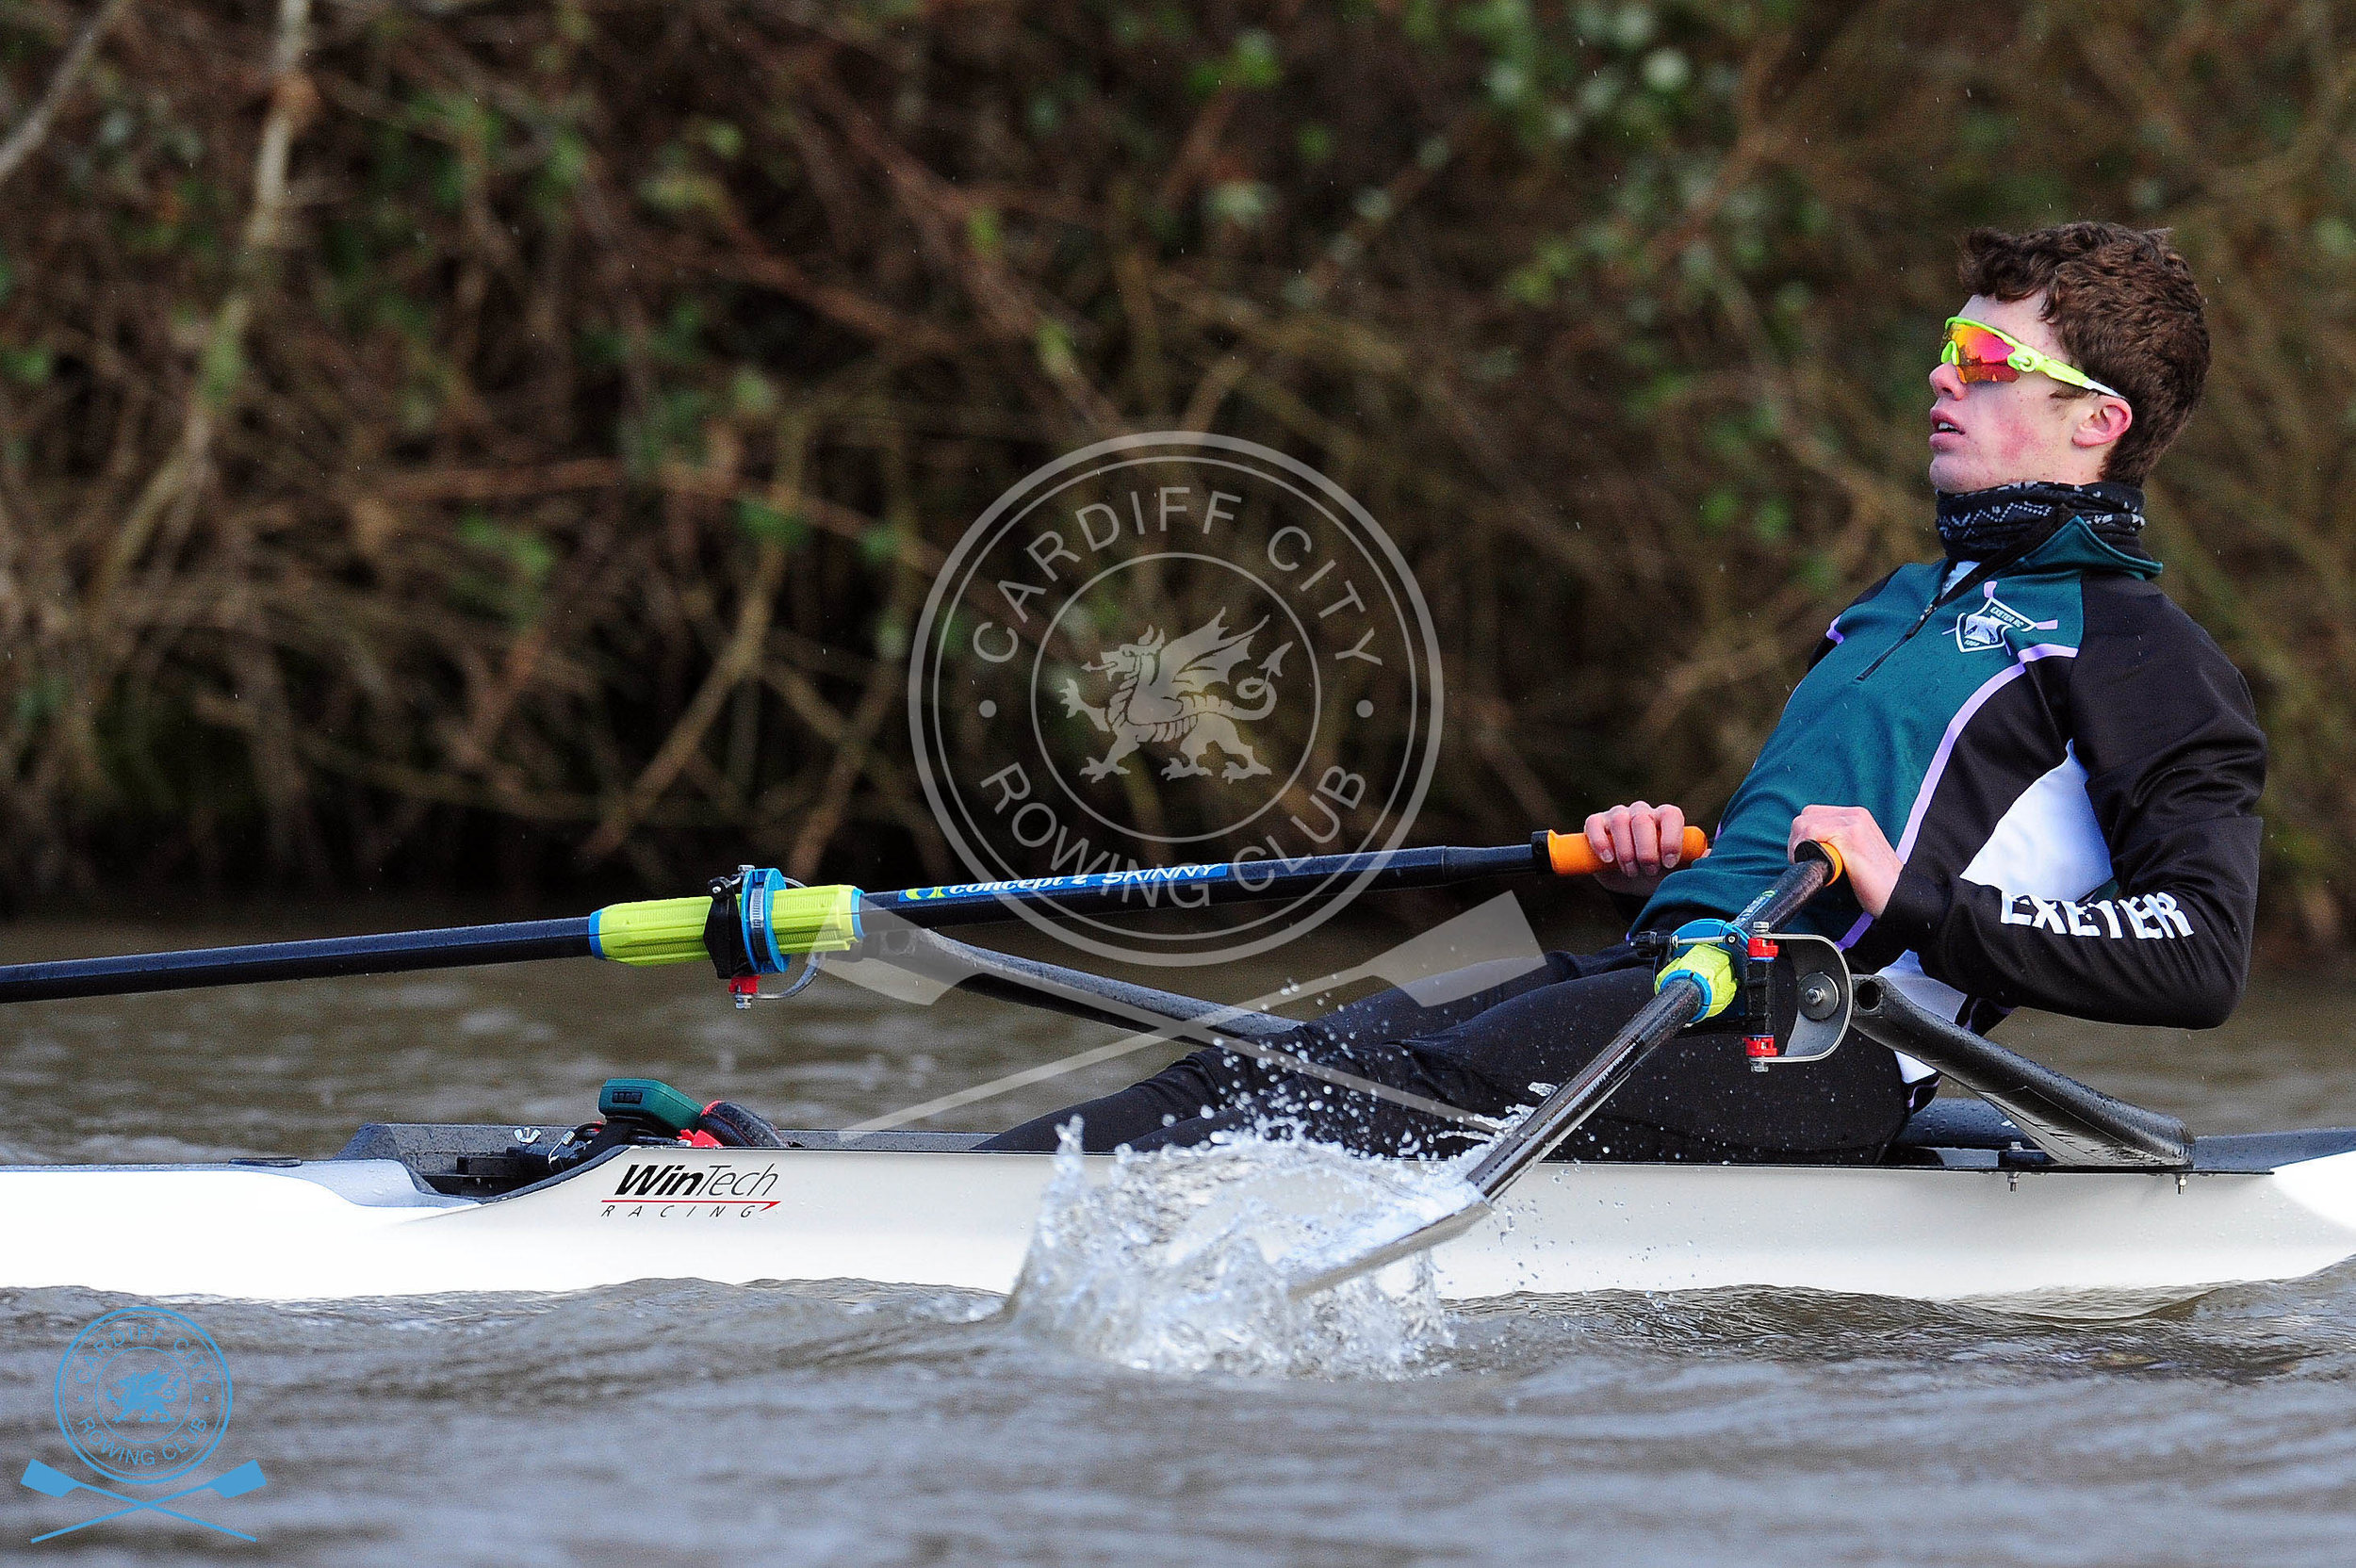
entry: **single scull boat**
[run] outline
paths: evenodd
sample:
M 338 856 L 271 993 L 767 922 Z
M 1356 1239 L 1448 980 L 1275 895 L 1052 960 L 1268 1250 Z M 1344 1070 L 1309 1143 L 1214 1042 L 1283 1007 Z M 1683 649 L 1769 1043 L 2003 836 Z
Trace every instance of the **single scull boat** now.
M 1760 1070 L 1822 1054 L 1852 1036 L 1917 1057 L 1983 1097 L 1920 1112 L 1878 1167 L 1536 1163 L 1539 1113 L 1492 1144 L 1492 1159 L 1522 1138 L 1530 1159 L 1428 1234 L 1443 1296 L 1796 1286 L 1920 1298 L 2180 1296 L 2222 1283 L 2299 1277 L 2356 1257 L 2356 1129 L 2191 1138 L 2175 1119 L 2122 1103 L 1912 1006 L 1892 984 L 1849 974 L 1837 948 L 1760 922 L 1727 931 L 1722 971 L 1742 988 L 1744 1048 Z M 1055 1156 L 977 1151 L 978 1133 L 812 1132 L 713 1139 L 684 1097 L 664 1116 L 630 1108 L 650 1085 L 617 1079 L 587 1128 L 369 1124 L 335 1155 L 162 1166 L 0 1166 L 0 1287 L 73 1286 L 155 1296 L 288 1299 L 579 1289 L 658 1277 L 726 1282 L 855 1280 L 1003 1292 L 1014 1286 Z M 765 975 L 821 956 L 1176 1037 L 1272 1054 L 1290 1021 L 970 947 L 932 931 L 1028 902 L 1116 908 L 1144 886 L 1193 889 L 1205 903 L 1263 896 L 1311 879 L 1377 888 L 1428 886 L 1535 869 L 1566 875 L 1589 869 L 1579 841 L 1542 832 L 1529 848 L 1422 850 L 1226 866 L 876 894 L 794 886 L 747 867 L 700 899 L 618 906 L 583 919 L 0 968 L 0 1003 L 577 956 L 651 964 L 711 957 L 744 1005 Z M 1112 1160 L 1075 1156 L 1101 1180 Z
M 969 1151 L 982 1135 L 786 1133 L 784 1148 L 619 1147 L 552 1178 L 528 1179 L 568 1128 L 370 1124 L 335 1156 L 187 1166 L 0 1167 L 0 1211 L 8 1214 L 0 1285 L 275 1299 L 579 1289 L 654 1277 L 744 1282 L 847 1279 L 1004 1292 L 1014 1285 L 1054 1157 Z M 2299 1277 L 2356 1256 L 2356 1129 L 2199 1138 L 2188 1171 L 2072 1170 L 2039 1164 L 2022 1130 L 1987 1104 L 1942 1100 L 1916 1118 L 1888 1163 L 1876 1168 L 1550 1164 L 1521 1183 L 1495 1217 L 1433 1252 L 1444 1297 L 1758 1285 L 1942 1299 L 2051 1292 L 2180 1293 L 2223 1282 Z

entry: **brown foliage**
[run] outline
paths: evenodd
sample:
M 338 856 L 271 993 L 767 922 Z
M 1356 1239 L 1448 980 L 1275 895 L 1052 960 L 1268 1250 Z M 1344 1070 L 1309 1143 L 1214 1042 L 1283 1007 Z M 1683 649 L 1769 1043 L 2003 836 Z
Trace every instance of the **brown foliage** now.
M 1401 540 L 1443 625 L 1456 728 L 1420 836 L 1503 837 L 1637 791 L 1710 808 L 1741 775 L 1817 629 L 1857 585 L 1927 547 L 1922 386 L 1963 228 L 2097 216 L 2173 227 L 2208 292 L 2218 352 L 2208 400 L 2151 486 L 2165 580 L 2250 674 L 2276 743 L 2269 899 L 2323 940 L 2351 907 L 2348 769 L 2356 678 L 2356 571 L 2343 470 L 2356 393 L 2347 19 L 2298 0 L 2093 6 L 1370 4 L 818 4 L 811 0 L 322 5 L 155 0 L 128 8 L 14 178 L 0 240 L 0 800 L 14 886 L 85 884 L 117 867 L 224 877 L 359 869 L 550 879 L 612 854 L 665 887 L 745 855 L 878 881 L 944 858 L 910 779 L 900 687 L 908 624 L 940 553 L 1007 482 L 1057 452 L 1121 431 L 1186 425 L 1264 439 L 1331 473 Z M 49 80 L 84 13 L 47 0 L 0 15 L 8 123 Z

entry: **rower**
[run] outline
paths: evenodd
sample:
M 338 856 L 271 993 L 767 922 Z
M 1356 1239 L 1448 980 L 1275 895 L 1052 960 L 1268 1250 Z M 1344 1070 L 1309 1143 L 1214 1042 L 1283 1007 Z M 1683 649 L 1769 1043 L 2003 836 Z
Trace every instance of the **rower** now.
M 1755 764 L 1726 808 L 1709 858 L 1682 864 L 1683 810 L 1639 801 L 1588 818 L 1584 832 L 1637 933 L 1724 922 L 1809 841 L 1835 848 L 1848 874 L 1798 918 L 1924 1008 L 1981 1034 L 2020 1004 L 2106 1021 L 2195 1028 L 2220 1023 L 2240 997 L 2253 928 L 2266 747 L 2244 680 L 2203 631 L 2152 584 L 2161 565 L 2144 547 L 2142 481 L 2199 402 L 2210 354 L 2199 286 L 2164 234 L 2086 221 L 2016 236 L 1977 230 L 1962 242 L 1963 309 L 1946 322 L 1930 385 L 1929 472 L 1943 558 L 1898 567 L 1836 615 Z M 1632 941 L 1592 955 L 1551 954 L 1543 969 L 1439 1008 L 1385 991 L 1301 1027 L 1285 1051 L 1421 1098 L 1494 1118 L 1576 1072 L 1653 993 L 1654 966 Z M 1767 1074 L 1748 1072 L 1742 1047 L 1697 1032 L 1657 1053 L 1562 1149 L 1584 1159 L 1873 1162 L 1936 1086 L 1927 1070 L 1879 1049 L 1850 1049 Z M 1088 1150 L 1195 1143 L 1221 1131 L 1285 1128 L 1380 1153 L 1455 1152 L 1469 1134 L 1408 1106 L 1208 1047 L 1128 1089 L 1013 1128 L 989 1147 L 1046 1150 L 1075 1115 Z

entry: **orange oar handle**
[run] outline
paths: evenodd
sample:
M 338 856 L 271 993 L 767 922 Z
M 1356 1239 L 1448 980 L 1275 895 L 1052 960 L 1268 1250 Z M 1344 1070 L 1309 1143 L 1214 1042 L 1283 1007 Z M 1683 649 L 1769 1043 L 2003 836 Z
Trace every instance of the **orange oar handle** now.
M 1566 834 L 1549 831 L 1546 835 L 1547 860 L 1554 873 L 1560 875 L 1591 874 L 1609 868 L 1596 857 L 1583 834 Z M 1680 841 L 1679 864 L 1684 865 L 1704 858 L 1710 851 L 1708 837 L 1702 828 L 1690 825 L 1684 829 Z

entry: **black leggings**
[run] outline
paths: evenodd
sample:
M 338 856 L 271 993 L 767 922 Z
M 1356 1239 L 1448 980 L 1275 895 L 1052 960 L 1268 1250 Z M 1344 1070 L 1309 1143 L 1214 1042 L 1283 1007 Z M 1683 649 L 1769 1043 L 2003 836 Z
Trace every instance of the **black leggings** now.
M 1542 968 L 1454 1003 L 1427 1008 L 1398 989 L 1379 992 L 1267 1043 L 1304 1058 L 1482 1116 L 1501 1116 L 1535 1102 L 1595 1054 L 1652 993 L 1651 969 L 1624 945 L 1591 956 L 1550 954 Z M 1752 1070 L 1735 1034 L 1688 1033 L 1661 1047 L 1562 1147 L 1556 1157 L 1652 1161 L 1871 1163 L 1906 1120 L 1909 1099 L 1890 1054 L 1855 1036 L 1826 1061 Z M 1029 1121 L 985 1142 L 985 1150 L 1053 1151 L 1058 1124 L 1081 1118 L 1083 1148 L 1095 1152 L 1198 1143 L 1223 1130 L 1304 1136 L 1378 1154 L 1453 1155 L 1488 1135 L 1480 1130 L 1211 1046 L 1125 1089 Z

